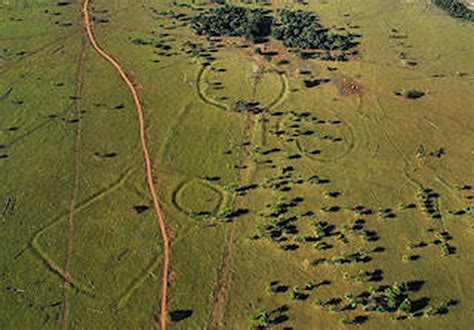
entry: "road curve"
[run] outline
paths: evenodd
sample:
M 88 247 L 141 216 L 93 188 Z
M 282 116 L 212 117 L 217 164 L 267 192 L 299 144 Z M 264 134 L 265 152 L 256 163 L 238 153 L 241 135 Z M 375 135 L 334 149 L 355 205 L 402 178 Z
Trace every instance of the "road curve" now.
M 160 204 L 158 195 L 153 181 L 152 164 L 150 157 L 145 134 L 145 126 L 142 106 L 136 88 L 127 76 L 119 63 L 99 46 L 94 36 L 88 10 L 90 0 L 84 0 L 83 7 L 83 11 L 84 23 L 89 41 L 95 50 L 115 68 L 117 72 L 125 83 L 130 91 L 134 102 L 138 118 L 141 148 L 145 162 L 146 176 L 147 183 L 153 202 L 153 206 L 156 220 L 159 226 L 162 239 L 163 258 L 162 273 L 161 299 L 159 320 L 161 329 L 166 329 L 166 317 L 167 295 L 169 267 L 170 252 L 169 251 L 169 239 L 167 234 L 164 216 Z

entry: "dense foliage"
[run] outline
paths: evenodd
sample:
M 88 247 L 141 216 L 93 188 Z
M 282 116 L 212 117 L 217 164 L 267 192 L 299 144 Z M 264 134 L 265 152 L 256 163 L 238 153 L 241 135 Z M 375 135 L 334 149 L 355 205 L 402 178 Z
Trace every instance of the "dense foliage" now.
M 271 16 L 267 12 L 260 9 L 251 9 L 243 7 L 225 5 L 206 13 L 200 14 L 193 19 L 192 27 L 195 32 L 201 35 L 218 36 L 239 36 L 254 41 L 260 40 L 271 35 L 273 37 L 282 41 L 286 47 L 304 50 L 310 49 L 331 51 L 334 50 L 345 51 L 357 45 L 354 41 L 355 35 L 349 34 L 344 35 L 331 33 L 325 27 L 321 25 L 317 16 L 310 12 L 299 10 L 294 11 L 286 9 L 278 10 L 278 23 L 275 22 L 275 18 Z
M 270 35 L 271 27 L 273 21 L 272 17 L 265 15 L 264 11 L 260 9 L 248 9 L 248 8 L 226 5 L 213 10 L 210 14 L 201 14 L 194 18 L 192 26 L 194 31 L 200 35 L 221 36 L 239 36 L 254 41 Z
M 446 11 L 451 15 L 455 17 L 461 18 L 466 20 L 474 22 L 474 10 L 469 9 L 466 5 L 458 0 L 435 0 L 431 1 L 437 6 Z
M 353 41 L 354 37 L 351 35 L 332 34 L 328 32 L 328 29 L 321 25 L 317 16 L 312 13 L 301 10 L 292 11 L 287 9 L 278 10 L 281 25 L 273 29 L 272 34 L 275 38 L 282 41 L 286 47 L 305 49 L 338 50 L 347 50 L 356 45 Z

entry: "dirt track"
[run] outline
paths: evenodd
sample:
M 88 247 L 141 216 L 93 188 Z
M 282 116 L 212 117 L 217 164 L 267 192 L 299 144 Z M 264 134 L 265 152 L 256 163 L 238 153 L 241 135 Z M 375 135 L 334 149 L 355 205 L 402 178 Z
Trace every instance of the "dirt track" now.
M 216 289 L 214 301 L 211 314 L 211 318 L 207 328 L 209 330 L 215 330 L 224 329 L 224 319 L 225 309 L 228 292 L 232 259 L 233 247 L 235 238 L 236 224 L 234 220 L 230 225 L 227 234 L 225 247 L 218 281 Z M 252 131 L 254 124 L 254 119 L 252 115 L 248 115 L 246 119 L 243 135 L 243 141 L 248 141 L 252 140 Z M 247 146 L 242 152 L 240 163 L 242 166 L 248 160 L 250 153 Z M 233 212 L 239 209 L 241 205 L 241 196 L 236 196 L 232 206 Z M 239 185 L 244 185 L 246 181 L 241 170 L 239 181 L 238 179 Z
M 82 42 L 81 51 L 78 64 L 76 76 L 75 112 L 76 119 L 78 119 L 75 134 L 73 153 L 74 157 L 73 164 L 73 180 L 72 184 L 68 220 L 68 229 L 67 242 L 66 259 L 64 267 L 63 300 L 62 329 L 67 329 L 68 325 L 69 307 L 69 293 L 71 277 L 69 271 L 73 249 L 74 231 L 74 221 L 77 202 L 77 197 L 79 189 L 80 170 L 81 148 L 81 105 L 80 100 L 82 92 L 83 82 L 83 70 L 87 47 L 87 41 L 84 33 Z
M 162 244 L 163 254 L 161 298 L 159 320 L 161 329 L 166 329 L 166 314 L 169 265 L 169 244 L 163 212 L 161 208 L 158 195 L 153 182 L 152 165 L 147 144 L 145 133 L 145 127 L 143 111 L 137 90 L 120 65 L 112 56 L 100 48 L 94 36 L 88 10 L 90 0 L 84 0 L 83 8 L 84 22 L 88 39 L 95 50 L 115 68 L 117 72 L 125 83 L 130 91 L 134 102 L 138 118 L 140 141 L 142 151 L 145 162 L 146 177 L 147 183 L 153 202 L 154 211 L 156 220 L 159 226 L 162 239 Z

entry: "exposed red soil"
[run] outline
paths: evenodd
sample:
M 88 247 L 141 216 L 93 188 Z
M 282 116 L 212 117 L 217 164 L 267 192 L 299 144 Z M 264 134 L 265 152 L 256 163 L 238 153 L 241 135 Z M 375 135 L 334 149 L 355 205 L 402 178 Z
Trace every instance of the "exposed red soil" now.
M 147 185 L 153 201 L 153 207 L 156 221 L 159 227 L 162 239 L 162 249 L 163 257 L 162 268 L 160 310 L 154 318 L 159 322 L 161 329 L 166 329 L 166 319 L 167 297 L 168 282 L 170 258 L 170 253 L 169 240 L 165 221 L 158 194 L 154 185 L 153 170 L 145 132 L 145 123 L 142 105 L 140 101 L 137 89 L 118 62 L 110 55 L 99 46 L 94 36 L 88 10 L 90 0 L 84 0 L 83 8 L 84 22 L 88 38 L 93 48 L 106 60 L 114 67 L 128 88 L 132 96 L 137 114 L 138 120 L 140 140 L 140 144 L 145 163 L 145 168 Z

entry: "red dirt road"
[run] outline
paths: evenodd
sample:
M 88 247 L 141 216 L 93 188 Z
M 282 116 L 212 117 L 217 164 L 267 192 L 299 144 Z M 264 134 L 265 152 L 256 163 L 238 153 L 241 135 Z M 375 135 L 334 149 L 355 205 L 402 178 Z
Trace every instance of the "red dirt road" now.
M 166 316 L 167 294 L 170 257 L 169 246 L 169 239 L 167 234 L 164 216 L 160 204 L 158 195 L 153 182 L 152 165 L 147 144 L 145 133 L 145 126 L 142 106 L 136 89 L 118 62 L 109 54 L 100 48 L 94 36 L 88 10 L 90 0 L 84 0 L 83 7 L 84 23 L 89 41 L 95 50 L 115 68 L 117 72 L 125 83 L 130 91 L 133 98 L 138 118 L 141 148 L 145 162 L 146 176 L 147 183 L 153 202 L 155 217 L 160 229 L 162 240 L 163 257 L 162 272 L 161 301 L 159 319 L 161 329 L 166 329 Z M 159 317 L 157 315 L 155 319 Z

